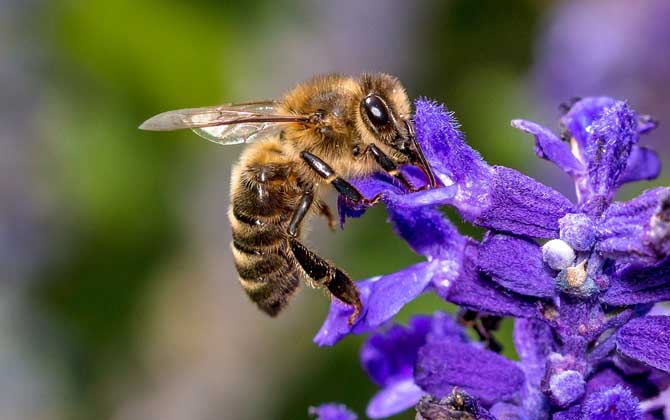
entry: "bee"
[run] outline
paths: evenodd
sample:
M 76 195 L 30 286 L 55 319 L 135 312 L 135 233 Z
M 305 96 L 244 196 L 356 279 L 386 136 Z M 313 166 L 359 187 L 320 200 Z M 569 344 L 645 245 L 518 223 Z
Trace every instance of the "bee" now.
M 231 185 L 231 204 L 228 215 L 232 229 L 232 252 L 241 285 L 253 302 L 272 317 L 284 308 L 302 279 L 311 285 L 325 287 L 331 295 L 354 309 L 348 322 L 353 323 L 361 313 L 362 305 L 357 286 L 346 273 L 312 251 L 303 243 L 301 232 L 306 219 L 312 215 L 324 216 L 332 229 L 336 223 L 326 203 L 320 197 L 325 188 L 330 185 L 347 200 L 362 206 L 373 206 L 381 196 L 367 198 L 347 181 L 347 177 L 367 175 L 377 171 L 384 171 L 397 179 L 408 191 L 416 191 L 399 169 L 400 165 L 411 164 L 420 168 L 427 176 L 429 185 L 435 187 L 435 179 L 415 138 L 408 96 L 397 78 L 386 74 L 364 74 L 358 78 L 336 75 L 319 76 L 298 85 L 279 100 L 262 101 L 169 111 L 148 119 L 139 128 L 145 130 L 168 131 L 188 128 L 207 140 L 223 145 L 250 143 L 232 170 Z

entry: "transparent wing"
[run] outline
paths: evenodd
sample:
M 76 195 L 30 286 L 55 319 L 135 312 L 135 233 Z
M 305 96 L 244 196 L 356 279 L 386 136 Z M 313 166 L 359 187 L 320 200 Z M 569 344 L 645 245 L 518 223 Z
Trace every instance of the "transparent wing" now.
M 268 137 L 281 132 L 283 124 L 280 122 L 247 122 L 245 123 L 238 123 L 198 128 L 191 128 L 197 135 L 212 142 L 224 145 L 247 143 L 253 142 L 255 140 L 264 137 Z
M 154 116 L 143 123 L 139 128 L 144 130 L 159 131 L 169 131 L 183 129 L 191 129 L 200 136 L 210 141 L 221 144 L 237 144 L 251 141 L 280 132 L 283 124 L 293 122 L 309 122 L 309 116 L 293 115 L 287 115 L 280 110 L 277 101 L 265 101 L 248 103 L 223 105 L 209 107 L 185 109 L 170 111 Z

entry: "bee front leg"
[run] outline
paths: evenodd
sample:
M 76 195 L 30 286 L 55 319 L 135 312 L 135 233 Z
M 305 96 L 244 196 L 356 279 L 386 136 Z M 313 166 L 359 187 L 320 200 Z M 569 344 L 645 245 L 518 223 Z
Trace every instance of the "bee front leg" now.
M 317 156 L 304 150 L 301 154 L 301 158 L 320 176 L 327 182 L 331 184 L 338 192 L 354 203 L 361 204 L 368 207 L 377 203 L 381 198 L 381 194 L 377 194 L 373 198 L 369 199 L 363 196 L 356 187 L 341 177 L 325 162 Z
M 399 169 L 393 160 L 374 144 L 367 145 L 364 153 L 370 153 L 383 170 L 395 178 L 410 192 L 415 192 L 419 190 L 413 186 Z
M 289 243 L 292 252 L 298 262 L 306 274 L 317 284 L 325 286 L 334 297 L 347 304 L 353 307 L 354 311 L 348 320 L 351 326 L 361 313 L 362 305 L 357 287 L 348 275 L 309 249 L 299 241 L 297 237 L 300 225 L 312 205 L 314 197 L 312 191 L 305 191 L 300 203 L 294 213 L 287 229 Z

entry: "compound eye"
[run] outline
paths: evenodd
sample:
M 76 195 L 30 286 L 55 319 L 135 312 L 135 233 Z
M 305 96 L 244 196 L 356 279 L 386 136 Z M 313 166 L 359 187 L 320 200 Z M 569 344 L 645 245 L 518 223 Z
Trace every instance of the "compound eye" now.
M 377 127 L 382 127 L 386 125 L 390 122 L 389 110 L 384 102 L 379 96 L 375 95 L 368 95 L 364 100 L 364 106 L 368 117 L 371 122 Z

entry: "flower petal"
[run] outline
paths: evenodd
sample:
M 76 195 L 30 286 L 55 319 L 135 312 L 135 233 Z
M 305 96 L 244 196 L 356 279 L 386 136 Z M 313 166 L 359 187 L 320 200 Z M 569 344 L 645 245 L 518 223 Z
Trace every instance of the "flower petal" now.
M 543 376 L 544 376 L 547 358 L 554 350 L 554 340 L 551 328 L 544 321 L 533 319 L 525 319 L 521 318 L 515 320 L 514 329 L 514 344 L 521 363 L 520 367 L 525 371 L 526 379 L 530 384 L 538 389 Z
M 437 274 L 433 279 L 433 285 L 439 295 L 446 300 L 460 306 L 480 312 L 501 316 L 532 317 L 537 316 L 536 304 L 533 298 L 522 296 L 503 288 L 476 270 L 477 246 L 471 243 L 465 247 L 464 256 L 458 278 L 454 280 L 445 280 Z
M 367 310 L 363 320 L 366 325 L 372 328 L 376 327 L 389 320 L 398 313 L 403 306 L 416 298 L 424 291 L 431 280 L 435 269 L 440 265 L 438 261 L 419 263 L 408 267 L 397 272 L 381 276 L 372 284 L 367 306 Z
M 670 316 L 647 316 L 640 318 L 634 319 L 620 329 L 617 335 L 617 346 L 619 351 L 625 355 L 648 365 L 666 372 L 670 372 Z
M 479 191 L 473 191 L 474 196 L 485 192 L 486 182 L 489 177 L 490 168 L 477 152 L 465 143 L 463 134 L 458 130 L 458 123 L 445 106 L 424 98 L 415 101 L 415 107 L 416 111 L 414 121 L 417 141 L 436 176 L 445 187 L 454 183 L 465 185 L 470 189 Z
M 494 170 L 490 200 L 490 204 L 479 214 L 475 216 L 473 222 L 479 226 L 515 234 L 543 238 L 558 238 L 559 228 L 558 220 L 571 211 L 573 207 L 571 202 L 560 193 L 515 170 L 497 166 Z
M 538 156 L 552 162 L 569 175 L 573 175 L 586 171 L 584 165 L 576 159 L 572 153 L 568 144 L 560 139 L 548 129 L 537 124 L 526 120 L 516 119 L 511 122 L 512 126 L 535 136 L 536 142 L 535 147 L 535 151 Z
M 501 402 L 493 405 L 489 410 L 494 419 L 509 420 L 524 420 L 529 418 L 524 408 L 513 404 Z
M 462 325 L 455 321 L 451 315 L 438 311 L 432 315 L 432 320 L 430 329 L 426 337 L 426 342 L 432 342 L 447 339 L 463 342 L 469 342 L 469 339 Z
M 601 118 L 604 109 L 613 106 L 616 101 L 609 97 L 586 97 L 576 102 L 570 109 L 561 119 L 561 123 L 570 133 L 577 142 L 580 150 L 585 150 L 588 143 L 588 138 L 592 130 L 592 126 L 595 121 Z
M 514 331 L 513 336 L 515 348 L 521 362 L 519 366 L 524 372 L 526 381 L 522 398 L 522 406 L 517 412 L 522 413 L 540 413 L 548 411 L 549 402 L 546 396 L 541 390 L 541 384 L 544 377 L 548 357 L 554 350 L 555 344 L 552 330 L 546 322 L 538 319 L 529 319 L 517 318 L 514 323 Z M 514 416 L 510 414 L 508 418 L 513 419 L 517 418 L 522 419 L 528 417 L 522 415 Z
M 369 403 L 366 410 L 366 414 L 369 418 L 376 419 L 389 417 L 413 407 L 421 398 L 424 392 L 420 387 L 415 384 L 413 378 L 411 377 L 393 383 L 384 388 L 375 395 Z
M 663 261 L 651 267 L 628 266 L 618 272 L 613 276 L 611 285 L 601 300 L 611 305 L 627 305 L 651 303 L 670 300 L 670 256 Z
M 670 381 L 670 375 L 655 369 L 651 369 L 647 372 L 633 375 L 626 375 L 611 364 L 605 364 L 605 367 L 601 369 L 591 376 L 587 384 L 587 395 L 600 391 L 613 388 L 617 385 L 623 384 L 630 389 L 634 396 L 641 400 L 653 398 L 658 396 L 660 392 L 667 388 Z
M 529 240 L 502 234 L 487 235 L 479 248 L 478 263 L 478 268 L 491 277 L 493 281 L 510 290 L 523 295 L 539 297 L 550 297 L 554 295 L 555 289 L 554 272 L 544 264 L 541 249 L 536 242 Z
M 519 394 L 524 383 L 524 374 L 514 363 L 502 356 L 491 351 L 468 344 L 445 340 L 426 344 L 419 352 L 415 372 L 415 382 L 429 393 L 438 396 L 445 396 L 455 387 L 461 388 L 484 403 L 489 405 L 501 400 L 509 400 Z
M 413 373 L 418 351 L 425 343 L 445 339 L 463 342 L 467 342 L 468 338 L 462 326 L 457 323 L 450 315 L 437 311 L 433 316 L 415 316 L 411 318 L 407 326 L 395 325 L 385 332 L 372 335 L 366 341 L 361 350 L 361 362 L 364 369 L 373 381 L 385 388 L 373 398 L 368 407 L 368 416 L 375 418 L 390 416 L 414 405 L 424 392 L 414 384 Z
M 449 220 L 437 208 L 424 208 L 411 209 L 397 207 L 389 209 L 389 219 L 393 224 L 395 232 L 406 241 L 413 250 L 418 254 L 428 258 L 459 259 L 466 240 Z
M 587 141 L 584 153 L 588 170 L 588 190 L 589 196 L 584 198 L 586 202 L 602 196 L 607 202 L 611 201 L 617 188 L 621 185 L 620 178 L 626 168 L 632 147 L 639 141 L 639 135 L 637 131 L 637 115 L 625 102 L 617 101 L 612 106 L 604 109 L 600 118 L 593 123 Z
M 470 277 L 462 277 L 448 289 L 437 288 L 438 294 L 446 300 L 463 307 L 487 314 L 502 316 L 508 316 L 529 318 L 536 317 L 537 313 L 535 304 L 532 300 L 508 291 L 496 285 L 489 279 L 475 275 Z
M 408 326 L 395 325 L 385 332 L 372 335 L 368 338 L 361 349 L 360 357 L 363 368 L 371 379 L 380 386 L 386 386 L 391 382 L 400 378 L 411 378 L 418 350 L 425 344 L 427 335 L 431 327 L 432 320 L 431 316 L 414 316 Z
M 403 194 L 402 188 L 394 183 L 393 178 L 384 173 L 376 173 L 368 177 L 358 178 L 353 178 L 349 180 L 365 198 L 371 198 L 380 193 L 391 194 L 389 193 Z M 348 200 L 342 193 L 338 197 L 338 210 L 340 221 L 340 226 L 343 227 L 347 218 L 359 218 L 368 208 Z
M 329 313 L 320 330 L 314 338 L 314 342 L 321 346 L 332 346 L 350 333 L 361 334 L 372 330 L 389 320 L 405 305 L 420 295 L 437 275 L 443 276 L 446 274 L 454 277 L 458 275 L 457 266 L 454 262 L 443 260 L 434 260 L 413 265 L 394 273 L 379 276 L 357 283 L 364 309 L 362 314 L 353 326 L 348 325 L 348 319 L 353 310 L 350 306 L 343 304 L 336 299 L 332 299 Z
M 662 164 L 660 159 L 655 151 L 645 147 L 633 146 L 625 169 L 621 175 L 620 182 L 623 183 L 645 180 L 652 180 L 658 177 L 661 170 Z
M 670 187 L 660 187 L 645 191 L 639 196 L 627 202 L 615 202 L 605 211 L 597 228 L 598 241 L 595 249 L 608 257 L 615 259 L 619 262 L 639 262 L 649 265 L 654 265 L 670 255 Z
M 551 420 L 593 420 L 583 417 L 582 412 L 582 405 L 575 405 L 566 410 L 554 413 Z M 608 420 L 607 418 L 602 420 Z
M 326 403 L 316 407 L 310 407 L 309 412 L 310 416 L 316 416 L 316 420 L 357 420 L 356 414 L 351 411 L 345 406 L 343 404 L 331 403 Z
M 313 341 L 320 346 L 331 346 L 335 344 L 350 333 L 359 334 L 369 331 L 371 329 L 364 321 L 365 312 L 352 327 L 347 321 L 353 312 L 353 308 L 343 303 L 336 299 L 332 299 L 327 317 Z M 363 308 L 367 308 L 367 303 L 373 283 L 380 278 L 376 277 L 357 283 Z

